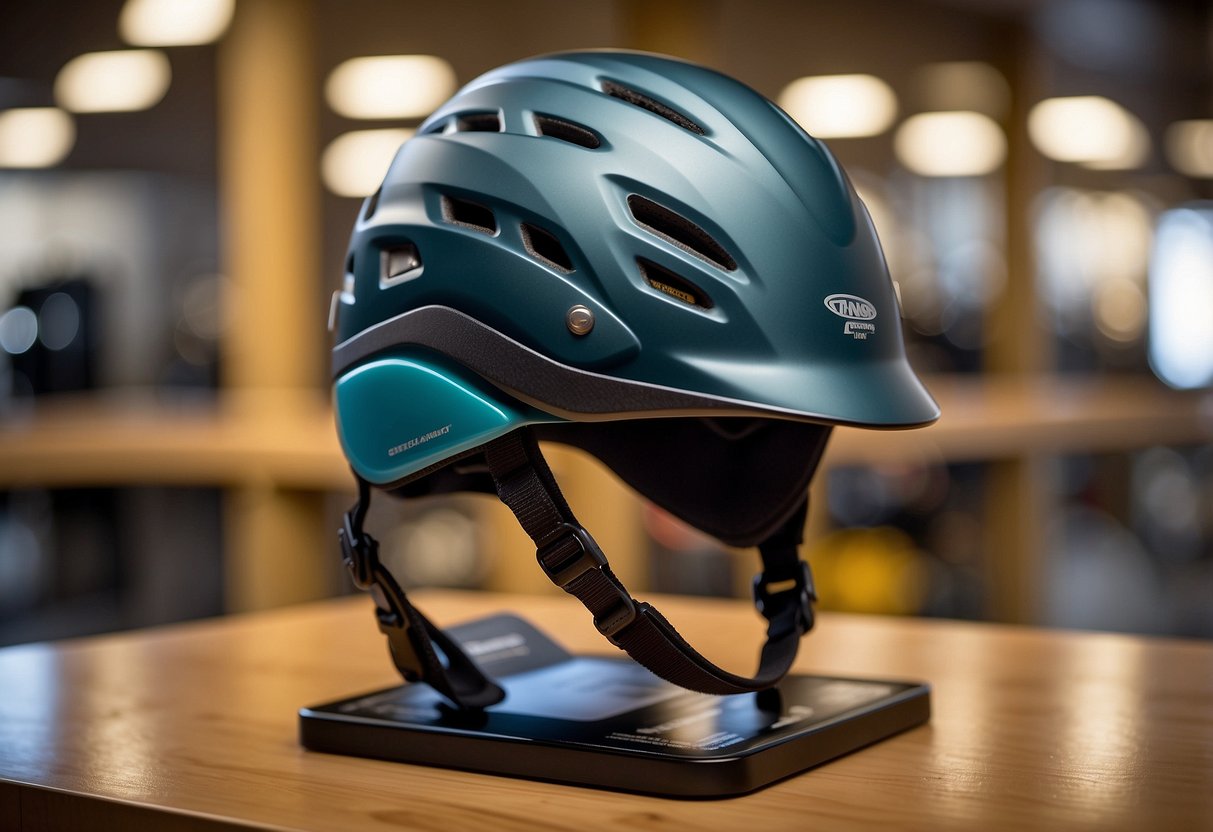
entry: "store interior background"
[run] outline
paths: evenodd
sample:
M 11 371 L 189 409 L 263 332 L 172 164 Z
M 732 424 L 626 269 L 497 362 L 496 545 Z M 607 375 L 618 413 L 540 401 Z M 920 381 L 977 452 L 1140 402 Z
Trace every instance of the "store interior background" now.
M 70 636 L 271 607 L 350 592 L 333 533 L 353 492 L 327 407 L 327 307 L 341 281 L 348 230 L 395 148 L 456 85 L 509 60 L 570 48 L 616 46 L 676 54 L 726 71 L 782 104 L 841 159 L 873 215 L 902 295 L 910 359 L 945 410 L 938 426 L 902 434 L 838 430 L 813 489 L 809 549 L 824 609 L 958 618 L 1213 638 L 1213 202 L 1213 120 L 1213 16 L 1208 3 L 1135 0 L 667 0 L 509 0 L 196 0 L 14 0 L 0 11 L 0 644 Z M 632 590 L 745 597 L 757 559 L 692 533 L 633 496 L 594 460 L 564 448 L 550 456 L 573 506 Z M 459 496 L 408 505 L 377 500 L 372 523 L 387 560 L 408 585 L 551 593 L 511 515 L 493 499 Z M 367 112 L 381 98 L 344 62 L 362 56 L 433 55 L 392 65 L 410 87 L 397 113 Z

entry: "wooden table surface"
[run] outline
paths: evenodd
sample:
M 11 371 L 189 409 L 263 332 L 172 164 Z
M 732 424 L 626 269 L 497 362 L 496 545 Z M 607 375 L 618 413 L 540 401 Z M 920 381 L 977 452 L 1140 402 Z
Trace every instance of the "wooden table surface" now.
M 934 709 L 931 723 L 746 797 L 717 801 L 677 801 L 307 752 L 296 741 L 296 709 L 396 683 L 367 599 L 360 597 L 225 619 L 59 643 L 0 649 L 0 829 L 156 830 L 254 828 L 326 830 L 630 830 L 951 829 L 1213 829 L 1213 643 L 1060 632 L 966 623 L 826 615 L 803 646 L 798 671 L 931 681 Z M 573 599 L 430 592 L 417 594 L 422 608 L 443 624 L 507 610 L 520 612 L 574 651 L 609 652 Z M 751 668 L 759 638 L 759 622 L 742 602 L 658 598 L 658 605 L 704 652 L 738 670 Z

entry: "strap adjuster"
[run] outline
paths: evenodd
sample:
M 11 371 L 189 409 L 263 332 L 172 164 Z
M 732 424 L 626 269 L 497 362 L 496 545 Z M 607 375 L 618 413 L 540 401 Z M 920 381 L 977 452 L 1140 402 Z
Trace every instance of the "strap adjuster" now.
M 594 540 L 583 527 L 565 522 L 556 527 L 538 547 L 536 553 L 538 562 L 541 568 L 551 581 L 564 590 L 575 580 L 590 571 L 607 565 L 607 559 Z M 570 543 L 576 547 L 565 555 L 558 551 Z M 562 555 L 556 563 L 549 563 L 551 557 Z
M 354 529 L 351 513 L 347 513 L 344 518 L 343 525 L 338 534 L 344 564 L 349 572 L 352 581 L 357 588 L 365 591 L 370 589 L 375 582 L 374 565 L 378 563 L 378 541 L 366 533 Z
M 797 622 L 805 632 L 812 628 L 814 618 L 812 605 L 817 599 L 815 588 L 809 565 L 806 561 L 801 560 L 797 571 L 792 577 L 779 580 L 769 580 L 764 572 L 754 576 L 752 588 L 754 604 L 759 612 L 769 621 L 782 609 L 787 609 L 783 605 L 786 601 L 776 603 L 775 599 L 794 591 L 798 594 L 797 601 L 798 608 Z M 770 586 L 789 583 L 792 584 L 772 592 Z

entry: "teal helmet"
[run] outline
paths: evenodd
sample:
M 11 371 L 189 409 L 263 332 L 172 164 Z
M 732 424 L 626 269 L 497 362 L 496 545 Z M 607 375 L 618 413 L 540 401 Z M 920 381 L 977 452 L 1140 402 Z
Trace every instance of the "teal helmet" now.
M 365 201 L 353 231 L 342 290 L 334 295 L 332 369 L 339 436 L 358 481 L 407 496 L 459 490 L 495 490 L 507 501 L 491 449 L 508 437 L 566 442 L 593 453 L 644 496 L 685 521 L 731 545 L 762 545 L 803 520 L 805 494 L 832 425 L 901 429 L 931 423 L 939 410 L 906 362 L 897 300 L 871 219 L 832 154 L 760 93 L 713 70 L 670 58 L 633 52 L 591 51 L 544 56 L 510 64 L 475 79 L 433 114 L 398 152 L 379 191 Z

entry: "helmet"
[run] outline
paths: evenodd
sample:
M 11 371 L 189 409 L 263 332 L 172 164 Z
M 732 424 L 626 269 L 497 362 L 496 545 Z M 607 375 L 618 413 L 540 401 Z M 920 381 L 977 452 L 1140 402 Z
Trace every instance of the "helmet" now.
M 342 290 L 334 295 L 332 372 L 339 436 L 361 490 L 341 535 L 347 560 L 361 586 L 379 585 L 380 622 L 405 677 L 427 680 L 459 705 L 476 705 L 500 695 L 470 671 L 453 670 L 453 643 L 439 644 L 449 662 L 430 662 L 436 628 L 390 607 L 412 607 L 376 560 L 361 524 L 372 485 L 407 497 L 458 490 L 497 491 L 536 542 L 541 566 L 557 583 L 586 602 L 603 634 L 659 675 L 707 693 L 765 689 L 783 675 L 811 621 L 812 582 L 797 554 L 808 486 L 833 424 L 895 429 L 930 424 L 939 412 L 905 360 L 896 295 L 869 214 L 830 152 L 761 94 L 715 71 L 671 58 L 634 52 L 590 51 L 539 57 L 504 66 L 471 82 L 432 115 L 398 152 L 379 191 L 365 201 L 353 231 Z M 759 672 L 749 679 L 728 674 L 694 652 L 659 614 L 621 588 L 589 534 L 576 522 L 539 453 L 536 438 L 576 445 L 597 456 L 635 490 L 681 519 L 731 545 L 759 546 L 765 563 L 754 596 L 770 624 Z

